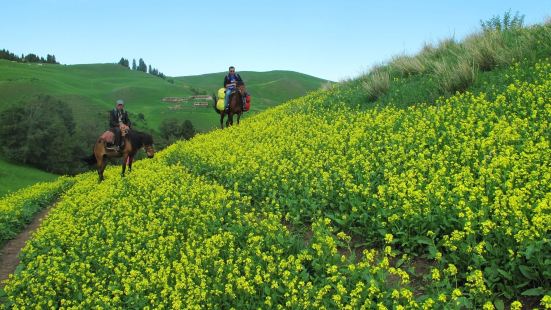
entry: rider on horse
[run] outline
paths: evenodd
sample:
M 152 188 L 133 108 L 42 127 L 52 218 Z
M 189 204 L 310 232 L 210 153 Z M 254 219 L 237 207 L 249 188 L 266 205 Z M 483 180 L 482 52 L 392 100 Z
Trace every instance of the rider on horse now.
M 107 147 L 117 151 L 122 148 L 124 144 L 123 133 L 125 135 L 131 125 L 131 123 L 128 117 L 128 113 L 124 109 L 124 100 L 120 99 L 116 101 L 116 106 L 110 113 L 110 119 L 109 123 L 110 129 L 115 135 L 114 142 L 113 146 Z
M 225 103 L 225 109 L 227 112 L 229 108 L 230 96 L 233 91 L 235 91 L 238 85 L 244 85 L 243 81 L 239 74 L 238 75 L 235 71 L 235 67 L 230 65 L 229 70 L 229 74 L 225 76 L 224 81 L 224 87 L 226 88 Z M 245 102 L 242 102 L 242 106 L 244 106 Z

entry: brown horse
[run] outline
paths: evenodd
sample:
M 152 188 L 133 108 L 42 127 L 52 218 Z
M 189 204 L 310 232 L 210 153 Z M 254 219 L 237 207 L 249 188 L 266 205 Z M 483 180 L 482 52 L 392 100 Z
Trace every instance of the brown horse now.
M 131 171 L 133 159 L 139 149 L 144 148 L 148 158 L 154 157 L 153 140 L 151 135 L 132 130 L 130 130 L 124 137 L 125 144 L 121 150 L 117 151 L 106 148 L 106 143 L 105 134 L 99 137 L 94 146 L 92 156 L 82 159 L 91 165 L 96 163 L 100 182 L 104 179 L 103 173 L 107 164 L 107 158 L 123 158 L 122 165 L 122 171 L 121 176 L 124 176 L 127 163 L 129 167 L 129 171 Z
M 245 94 L 246 90 L 244 84 L 239 83 L 237 90 L 231 93 L 229 101 L 229 111 L 223 110 L 225 111 L 219 111 L 216 107 L 217 98 L 214 95 L 214 108 L 219 115 L 221 116 L 220 120 L 221 128 L 224 129 L 223 122 L 226 115 L 228 116 L 226 123 L 226 127 L 233 125 L 233 116 L 237 114 L 237 124 L 239 124 L 241 115 L 244 112 L 242 104 Z

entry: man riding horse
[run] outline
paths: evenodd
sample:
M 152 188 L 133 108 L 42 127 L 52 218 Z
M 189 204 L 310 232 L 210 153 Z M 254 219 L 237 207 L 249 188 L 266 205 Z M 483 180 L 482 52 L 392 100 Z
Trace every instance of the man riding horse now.
M 231 93 L 235 91 L 238 86 L 244 85 L 243 81 L 239 74 L 235 72 L 235 68 L 234 66 L 230 66 L 228 75 L 225 76 L 224 81 L 224 87 L 226 88 L 225 103 L 225 107 L 226 113 L 229 109 L 230 97 Z M 244 94 L 242 102 L 242 109 L 244 109 L 245 102 L 244 97 L 245 99 L 245 94 Z
M 123 148 L 124 144 L 123 136 L 127 133 L 131 125 L 131 123 L 128 117 L 128 113 L 124 109 L 124 102 L 121 98 L 116 101 L 116 106 L 110 113 L 110 119 L 109 123 L 110 131 L 114 133 L 115 136 L 113 145 L 108 145 L 107 148 L 113 150 L 118 151 Z
M 130 131 L 131 122 L 128 117 L 128 113 L 123 109 L 124 105 L 124 101 L 120 99 L 116 101 L 116 107 L 110 113 L 110 118 L 109 123 L 110 129 L 106 131 L 97 139 L 93 149 L 93 155 L 81 159 L 91 165 L 96 163 L 100 182 L 104 179 L 103 173 L 107 164 L 107 158 L 117 158 L 122 157 L 122 170 L 121 175 L 124 176 L 127 164 L 131 171 L 133 160 L 137 152 L 142 148 L 146 150 L 147 157 L 151 158 L 154 156 L 153 139 L 151 135 L 134 130 Z

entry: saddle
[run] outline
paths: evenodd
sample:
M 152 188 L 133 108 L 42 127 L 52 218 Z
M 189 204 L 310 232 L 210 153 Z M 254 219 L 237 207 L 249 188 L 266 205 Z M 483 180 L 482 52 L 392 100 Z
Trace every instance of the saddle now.
M 100 137 L 102 139 L 108 144 L 113 144 L 114 142 L 115 134 L 113 132 L 109 131 L 105 131 Z
M 109 130 L 103 133 L 100 137 L 105 143 L 105 145 L 106 149 L 115 151 L 119 151 L 119 147 L 118 145 L 114 145 L 116 139 L 115 138 L 115 133 Z M 128 125 L 120 124 L 121 134 L 121 148 L 124 144 L 124 138 L 128 133 L 129 129 Z

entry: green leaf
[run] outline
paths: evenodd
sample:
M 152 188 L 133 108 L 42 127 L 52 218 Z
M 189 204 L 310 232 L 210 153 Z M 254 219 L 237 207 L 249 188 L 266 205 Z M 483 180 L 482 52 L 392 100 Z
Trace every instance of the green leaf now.
M 513 279 L 512 275 L 508 272 L 502 269 L 499 269 L 498 267 L 497 271 L 504 277 L 509 280 L 512 280 Z
M 526 253 L 525 255 L 528 260 L 531 259 L 532 256 L 534 251 L 534 244 L 530 244 L 526 249 Z
M 526 296 L 539 296 L 544 295 L 545 291 L 542 287 L 537 287 L 539 288 L 534 288 L 526 290 L 521 293 L 521 295 Z
M 333 221 L 342 226 L 342 225 L 346 223 L 346 220 L 344 220 L 341 218 L 336 216 L 332 218 Z
M 437 250 L 435 246 L 429 246 L 428 249 L 431 259 L 432 258 L 436 257 Z
M 519 269 L 523 276 L 524 276 L 529 279 L 534 280 L 538 277 L 537 276 L 533 270 L 529 267 L 524 265 L 519 265 Z
M 433 240 L 427 237 L 423 236 L 418 236 L 420 237 L 416 237 L 415 239 L 418 244 L 422 244 L 429 245 L 429 246 L 433 244 Z
M 530 284 L 530 281 L 526 281 L 526 282 L 521 283 L 517 285 L 515 285 L 515 288 L 519 289 L 524 287 Z
M 504 308 L 504 304 L 502 300 L 500 299 L 496 299 L 494 302 L 494 306 L 495 306 L 497 310 L 503 310 Z

